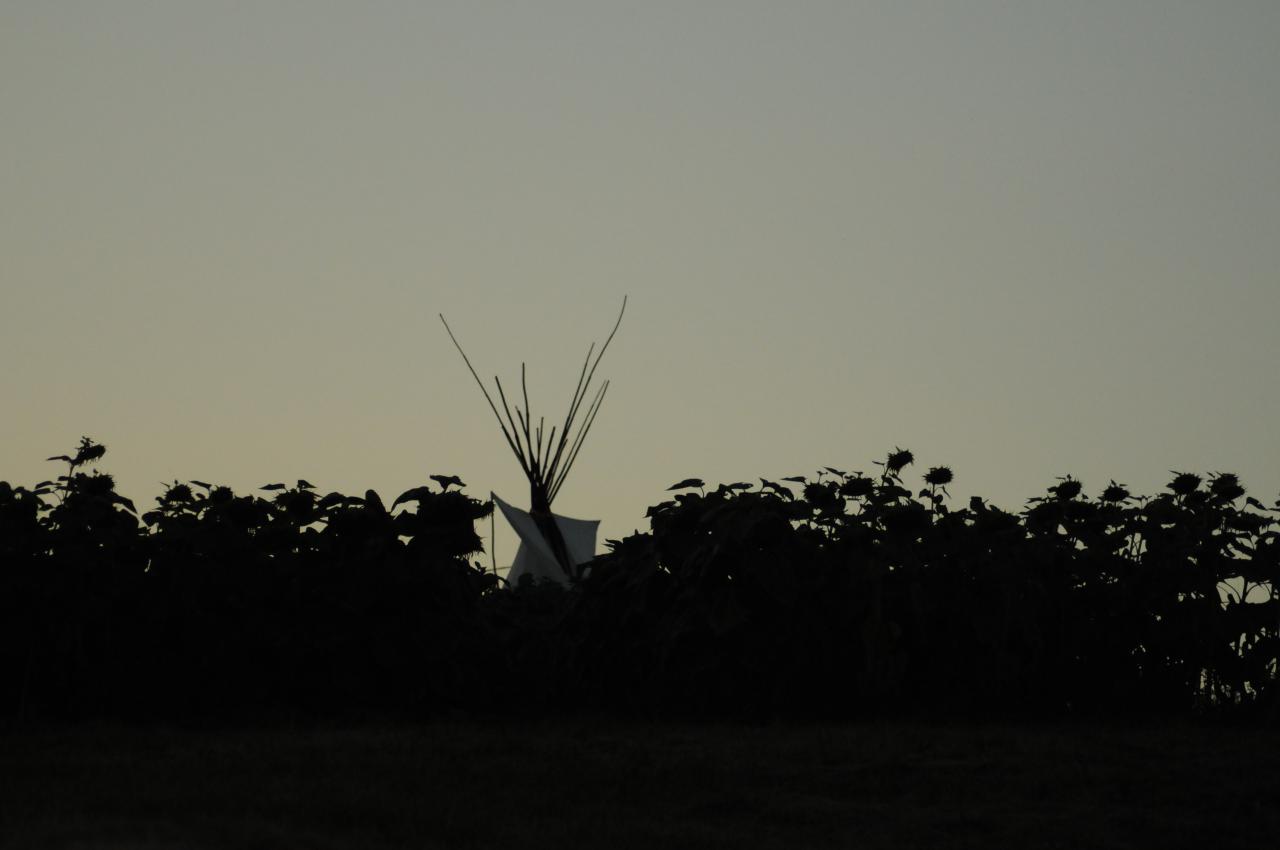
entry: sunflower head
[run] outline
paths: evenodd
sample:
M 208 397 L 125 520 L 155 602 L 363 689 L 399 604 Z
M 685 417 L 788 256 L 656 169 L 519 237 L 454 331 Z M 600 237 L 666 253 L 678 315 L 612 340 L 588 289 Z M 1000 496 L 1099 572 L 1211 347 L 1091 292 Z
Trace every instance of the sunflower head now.
M 1112 479 L 1109 484 L 1103 491 L 1100 497 L 1102 502 L 1115 504 L 1123 502 L 1132 496 L 1124 484 L 1118 484 Z
M 1240 483 L 1238 475 L 1231 473 L 1218 473 L 1211 476 L 1209 490 L 1212 495 L 1223 502 L 1232 502 L 1244 495 L 1246 490 Z
M 103 473 L 95 473 L 91 475 L 78 474 L 76 479 L 83 492 L 89 495 L 98 496 L 108 495 L 114 491 L 115 482 L 111 475 Z
M 874 492 L 875 482 L 870 478 L 860 475 L 853 475 L 845 479 L 839 486 L 840 495 L 850 498 L 863 498 Z
M 161 502 L 166 504 L 179 503 L 187 503 L 191 502 L 193 498 L 193 494 L 189 485 L 178 483 L 175 482 L 160 499 Z
M 1194 473 L 1184 472 L 1174 472 L 1175 478 L 1166 486 L 1176 495 L 1186 497 L 1197 490 L 1202 482 L 1202 478 Z
M 1079 496 L 1082 490 L 1082 482 L 1074 479 L 1069 475 L 1061 479 L 1061 483 L 1052 487 L 1048 488 L 1048 492 L 1053 493 L 1060 501 L 1069 501 Z
M 895 447 L 894 451 L 890 453 L 886 461 L 886 471 L 892 474 L 896 474 L 914 461 L 914 457 L 911 451 Z
M 924 477 L 925 483 L 934 486 L 944 486 L 952 482 L 953 478 L 953 472 L 949 467 L 945 466 L 931 467 Z
M 88 437 L 82 437 L 75 457 L 71 462 L 73 466 L 78 466 L 96 461 L 105 455 L 105 446 L 96 443 Z

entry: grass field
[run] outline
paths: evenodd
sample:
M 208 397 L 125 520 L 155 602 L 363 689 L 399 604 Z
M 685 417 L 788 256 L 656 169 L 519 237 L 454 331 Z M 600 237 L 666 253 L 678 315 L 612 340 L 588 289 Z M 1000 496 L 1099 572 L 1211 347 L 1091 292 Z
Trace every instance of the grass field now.
M 392 727 L 239 731 L 150 730 L 113 727 L 10 729 L 0 732 L 0 846 L 7 848 L 531 848 L 1064 847 L 1273 847 L 1280 841 L 1280 732 L 1185 726 L 1144 729 L 1089 726 L 1013 727 L 898 724 L 796 727 L 565 722 L 547 725 L 454 722 Z

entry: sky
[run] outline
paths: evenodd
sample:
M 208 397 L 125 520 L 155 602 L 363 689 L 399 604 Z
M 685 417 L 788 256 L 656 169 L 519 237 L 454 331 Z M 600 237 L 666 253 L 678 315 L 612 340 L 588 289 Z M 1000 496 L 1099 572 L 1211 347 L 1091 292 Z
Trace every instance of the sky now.
M 1280 3 L 1232 2 L 712 2 L 64 2 L 5 0 L 0 22 L 0 478 L 26 486 L 60 471 L 43 458 L 70 451 L 84 434 L 109 447 L 102 466 L 142 508 L 175 479 L 217 481 L 241 491 L 304 477 L 321 489 L 395 496 L 434 473 L 461 475 L 470 494 L 528 504 L 527 483 L 436 315 L 444 312 L 479 372 L 514 384 L 527 362 L 533 413 L 562 419 L 588 344 L 606 337 L 625 293 L 628 313 L 597 375 L 613 384 L 555 510 L 602 521 L 601 540 L 647 527 L 643 512 L 683 477 L 725 482 L 811 473 L 823 466 L 866 471 L 896 445 L 915 451 L 908 484 L 934 464 L 954 468 L 956 500 L 979 494 L 1013 510 L 1069 473 L 1095 495 L 1112 479 L 1154 493 L 1177 471 L 1233 471 L 1267 504 L 1280 494 Z M 497 562 L 510 563 L 514 538 L 499 528 Z

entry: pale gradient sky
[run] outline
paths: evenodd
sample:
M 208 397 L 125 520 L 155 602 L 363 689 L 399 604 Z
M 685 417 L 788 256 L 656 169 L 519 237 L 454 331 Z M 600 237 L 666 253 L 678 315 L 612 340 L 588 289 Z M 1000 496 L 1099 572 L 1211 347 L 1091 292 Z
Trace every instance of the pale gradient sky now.
M 556 510 L 604 520 L 603 537 L 627 534 L 676 479 L 696 475 L 711 482 L 801 474 L 825 465 L 866 470 L 896 444 L 956 471 L 955 497 L 981 494 L 1013 509 L 1069 472 L 1096 494 L 1110 477 L 1150 493 L 1177 471 L 1236 471 L 1268 503 L 1280 492 L 1280 3 L 1273 2 L 540 2 L 4 2 L 0 19 L 0 478 L 28 485 L 57 470 L 42 460 L 90 434 L 110 448 L 104 465 L 141 507 L 174 478 L 215 480 L 242 490 L 305 476 L 321 488 L 395 495 L 433 473 L 459 473 L 478 497 L 492 489 L 525 505 L 528 487 L 435 315 L 445 312 L 482 373 L 517 378 L 521 358 L 532 368 L 535 411 L 562 417 L 585 345 L 606 334 L 624 292 L 632 305 L 601 372 L 615 383 Z M 498 539 L 500 563 L 511 559 L 510 537 Z

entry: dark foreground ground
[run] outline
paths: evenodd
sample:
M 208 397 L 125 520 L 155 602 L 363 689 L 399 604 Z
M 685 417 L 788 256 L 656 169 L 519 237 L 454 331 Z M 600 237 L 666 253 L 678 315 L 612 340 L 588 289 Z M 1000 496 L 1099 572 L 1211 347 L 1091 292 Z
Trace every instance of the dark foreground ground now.
M 568 721 L 552 725 L 461 723 L 334 730 L 202 731 L 103 728 L 0 730 L 0 846 L 7 848 L 535 848 L 1060 847 L 1280 847 L 1280 732 L 1185 726 L 1152 728 L 872 725 L 801 727 L 650 725 Z

